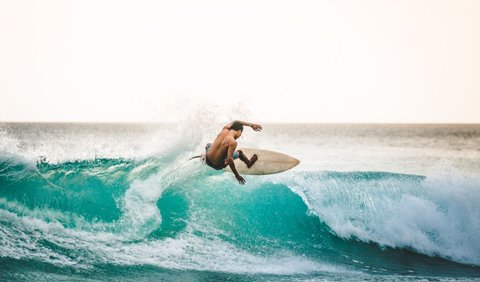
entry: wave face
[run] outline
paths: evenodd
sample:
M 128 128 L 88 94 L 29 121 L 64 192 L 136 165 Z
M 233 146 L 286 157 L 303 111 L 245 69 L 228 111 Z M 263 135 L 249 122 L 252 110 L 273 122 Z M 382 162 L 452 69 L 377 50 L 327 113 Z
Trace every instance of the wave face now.
M 52 146 L 72 146 L 72 150 L 51 148 L 36 139 L 29 144 L 21 138 L 21 130 L 8 128 L 0 136 L 2 143 L 0 150 L 0 278 L 11 280 L 20 279 L 59 280 L 74 276 L 80 279 L 131 279 L 136 278 L 170 280 L 181 278 L 199 280 L 247 280 L 371 279 L 413 280 L 424 277 L 475 279 L 480 278 L 480 179 L 475 173 L 462 174 L 451 165 L 437 169 L 435 175 L 361 170 L 333 171 L 318 169 L 316 161 L 305 158 L 306 165 L 283 174 L 261 177 L 248 177 L 246 186 L 238 186 L 231 174 L 211 170 L 197 160 L 184 163 L 187 158 L 202 147 L 181 142 L 160 144 L 164 151 L 150 152 L 144 147 L 140 158 L 127 150 L 124 157 L 117 153 L 132 144 L 133 137 L 123 145 L 115 144 L 102 156 L 97 142 L 90 142 L 96 152 L 90 156 L 85 151 L 85 136 L 78 136 L 78 129 L 62 142 L 57 140 Z M 123 135 L 124 131 L 117 129 L 108 133 L 109 138 Z M 85 132 L 106 132 L 105 126 L 98 129 L 86 128 Z M 23 136 L 30 136 L 35 128 L 24 129 Z M 318 146 L 318 139 L 313 139 L 308 146 Z M 72 138 L 82 140 L 80 145 L 71 143 Z M 71 134 L 64 127 L 61 136 Z

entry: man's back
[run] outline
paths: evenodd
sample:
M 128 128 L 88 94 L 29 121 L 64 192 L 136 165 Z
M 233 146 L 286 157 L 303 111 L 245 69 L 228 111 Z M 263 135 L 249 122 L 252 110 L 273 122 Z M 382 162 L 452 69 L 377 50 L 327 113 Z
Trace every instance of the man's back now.
M 230 133 L 228 129 L 224 128 L 217 136 L 211 147 L 208 151 L 206 155 L 210 162 L 217 166 L 225 166 L 224 161 L 227 156 L 228 148 L 234 141 L 236 146 L 236 141 Z

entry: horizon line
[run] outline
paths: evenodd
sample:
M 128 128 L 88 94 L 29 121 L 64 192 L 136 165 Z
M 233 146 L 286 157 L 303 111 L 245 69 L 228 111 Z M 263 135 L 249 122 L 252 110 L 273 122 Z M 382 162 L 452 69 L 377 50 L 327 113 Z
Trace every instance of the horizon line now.
M 480 125 L 480 122 L 414 122 L 374 122 L 364 121 L 356 122 L 358 121 L 350 122 L 321 122 L 313 121 L 305 122 L 301 121 L 297 122 L 275 121 L 268 121 L 260 123 L 264 124 L 274 124 L 311 125 L 315 124 L 334 125 L 350 125 L 354 124 L 363 125 Z M 44 124 L 173 124 L 183 122 L 181 121 L 170 121 L 166 120 L 164 121 L 0 121 L 0 123 L 14 123 L 19 124 L 23 123 Z

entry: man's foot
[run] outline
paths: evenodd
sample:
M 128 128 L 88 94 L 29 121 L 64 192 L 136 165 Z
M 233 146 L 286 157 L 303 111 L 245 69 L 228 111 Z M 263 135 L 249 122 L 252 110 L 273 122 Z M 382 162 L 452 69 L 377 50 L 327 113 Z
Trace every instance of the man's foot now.
M 249 166 L 248 164 L 247 167 L 250 168 L 251 168 L 258 159 L 258 157 L 255 153 L 250 160 Z

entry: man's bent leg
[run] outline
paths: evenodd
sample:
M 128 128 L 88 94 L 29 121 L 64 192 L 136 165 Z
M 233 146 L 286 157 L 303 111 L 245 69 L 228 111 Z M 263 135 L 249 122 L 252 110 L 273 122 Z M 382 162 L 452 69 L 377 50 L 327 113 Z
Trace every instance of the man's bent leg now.
M 250 160 L 247 157 L 243 152 L 244 151 L 238 150 L 239 154 L 239 158 L 246 164 L 248 168 L 251 168 L 256 161 L 258 160 L 258 157 L 255 153 Z

